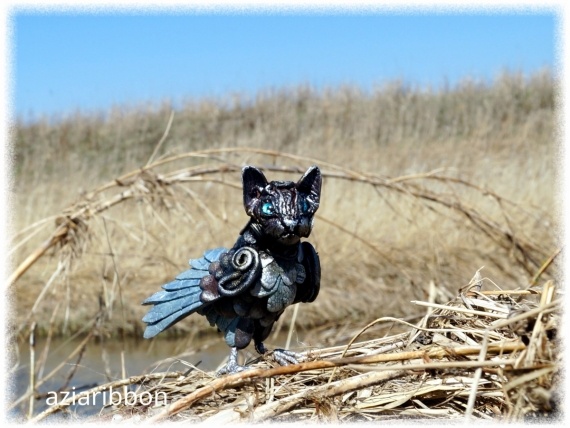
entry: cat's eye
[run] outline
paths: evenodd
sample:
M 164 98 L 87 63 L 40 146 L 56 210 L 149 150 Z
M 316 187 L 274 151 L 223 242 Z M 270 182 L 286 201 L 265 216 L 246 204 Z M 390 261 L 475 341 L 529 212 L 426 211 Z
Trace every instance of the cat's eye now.
M 273 215 L 274 213 L 274 208 L 272 203 L 270 202 L 266 202 L 262 205 L 261 210 L 262 215 L 269 216 Z

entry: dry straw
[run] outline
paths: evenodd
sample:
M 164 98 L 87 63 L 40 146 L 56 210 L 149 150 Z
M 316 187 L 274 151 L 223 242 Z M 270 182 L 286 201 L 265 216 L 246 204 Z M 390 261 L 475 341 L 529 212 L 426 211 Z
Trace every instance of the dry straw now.
M 552 410 L 552 393 L 558 366 L 558 351 L 552 336 L 558 322 L 560 301 L 551 280 L 538 292 L 536 287 L 560 252 L 549 253 L 545 246 L 534 243 L 508 221 L 500 221 L 457 196 L 468 190 L 477 192 L 494 201 L 506 220 L 510 218 L 508 207 L 518 209 L 517 205 L 491 191 L 439 171 L 396 177 L 388 177 L 355 171 L 333 164 L 276 151 L 244 148 L 231 148 L 199 151 L 159 159 L 115 179 L 85 194 L 82 200 L 64 210 L 50 236 L 18 264 L 9 280 L 9 286 L 16 287 L 22 276 L 50 250 L 58 256 L 56 268 L 36 299 L 35 308 L 42 302 L 55 279 L 72 271 L 73 261 L 82 257 L 91 241 L 91 223 L 112 207 L 135 200 L 150 206 L 172 205 L 182 183 L 212 183 L 239 188 L 237 184 L 218 178 L 225 173 L 238 173 L 242 165 L 227 160 L 233 155 L 254 155 L 274 159 L 262 165 L 266 170 L 300 174 L 310 162 L 320 164 L 326 180 L 339 180 L 367 186 L 405 198 L 451 218 L 488 238 L 496 248 L 504 252 L 533 279 L 518 290 L 483 290 L 483 281 L 478 271 L 468 287 L 449 303 L 435 303 L 436 296 L 446 295 L 431 282 L 429 301 L 412 301 L 421 311 L 427 309 L 427 315 L 418 323 L 412 324 L 402 319 L 385 317 L 368 324 L 345 345 L 307 351 L 307 362 L 289 367 L 272 367 L 271 361 L 257 361 L 245 372 L 217 379 L 210 373 L 194 370 L 184 373 L 144 374 L 101 385 L 75 396 L 75 400 L 107 390 L 137 386 L 138 393 L 165 393 L 169 402 L 167 407 L 154 408 L 144 404 L 122 405 L 103 411 L 101 417 L 127 418 L 133 415 L 153 421 L 179 418 L 220 423 L 234 421 L 366 421 L 399 417 L 468 418 L 519 420 L 530 414 L 539 415 Z M 45 376 L 37 376 L 32 363 L 29 392 L 14 400 L 11 409 L 29 401 L 28 414 L 32 417 L 35 392 L 69 363 L 75 368 L 68 371 L 62 390 L 70 384 L 88 343 L 101 333 L 101 323 L 110 316 L 110 308 L 100 301 L 100 311 L 83 331 L 89 333 L 65 360 Z M 317 219 L 352 237 L 380 258 L 396 263 L 388 252 L 342 225 L 321 216 Z M 396 324 L 408 332 L 379 336 L 367 341 L 357 341 L 361 334 L 382 322 Z M 71 403 L 64 401 L 29 419 L 37 422 L 64 409 Z M 181 169 L 173 168 L 178 161 L 197 158 L 202 163 Z M 48 342 L 39 365 L 44 363 L 58 306 L 54 309 L 48 332 Z M 455 187 L 453 192 L 439 191 L 429 184 L 434 183 Z M 207 213 L 209 209 L 187 188 L 185 192 Z M 109 252 L 113 256 L 112 242 L 106 233 Z M 293 162 L 295 166 L 274 166 Z M 33 227 L 24 233 L 35 234 Z M 22 233 L 17 239 L 29 239 Z
M 420 322 L 403 333 L 358 342 L 359 335 L 387 319 L 379 319 L 359 331 L 347 345 L 306 351 L 306 362 L 284 367 L 278 366 L 269 358 L 252 362 L 249 370 L 218 378 L 194 367 L 187 372 L 152 373 L 115 381 L 83 392 L 73 400 L 128 385 L 135 391 L 137 399 L 105 408 L 92 419 L 161 421 L 168 419 L 221 424 L 265 421 L 348 422 L 390 420 L 404 417 L 453 420 L 470 418 L 486 420 L 518 421 L 557 415 L 557 398 L 553 394 L 559 386 L 559 349 L 556 334 L 560 319 L 561 299 L 552 281 L 547 281 L 539 291 L 483 290 L 484 280 L 478 273 L 456 298 L 444 305 L 437 305 L 432 302 L 412 302 L 428 307 L 428 312 Z M 68 399 L 44 411 L 30 421 L 37 422 L 66 409 L 72 402 Z M 167 402 L 149 403 L 148 395 L 167 398 Z M 392 322 L 405 323 L 396 318 Z
M 88 343 L 141 335 L 142 300 L 185 265 L 185 260 L 212 246 L 231 245 L 245 219 L 240 203 L 239 169 L 246 164 L 256 164 L 277 179 L 298 177 L 311 163 L 320 165 L 325 181 L 322 204 L 312 237 L 323 262 L 323 286 L 318 300 L 285 313 L 275 330 L 311 330 L 315 338 L 302 365 L 276 368 L 271 358 L 252 362 L 250 371 L 218 379 L 195 368 L 187 372 L 152 373 L 126 378 L 124 346 L 120 381 L 107 364 L 104 375 L 109 382 L 82 393 L 87 396 L 109 388 L 166 392 L 170 405 L 156 408 L 139 403 L 104 409 L 98 417 L 120 419 L 225 421 L 360 421 L 403 418 L 473 418 L 517 421 L 555 411 L 560 352 L 555 334 L 560 317 L 560 294 L 556 289 L 560 249 L 555 237 L 557 198 L 553 196 L 555 147 L 555 86 L 551 74 L 545 73 L 529 78 L 505 75 L 490 86 L 467 83 L 447 92 L 416 91 L 398 84 L 368 95 L 350 89 L 318 93 L 308 89 L 264 95 L 248 102 L 190 104 L 173 115 L 168 105 L 156 112 L 112 113 L 109 121 L 80 115 L 53 127 L 46 122 L 17 126 L 15 134 L 17 226 L 24 228 L 12 236 L 13 271 L 6 284 L 16 310 L 9 319 L 13 343 L 30 348 L 29 389 L 8 406 L 33 420 L 54 420 L 52 414 L 69 410 L 65 401 L 37 415 L 47 386 L 63 375 L 57 390 L 64 390 L 76 380 L 78 368 L 84 362 Z M 81 339 L 69 354 L 47 371 L 57 335 Z M 168 330 L 167 334 L 184 334 L 188 343 L 204 330 L 192 317 Z M 458 286 L 481 265 L 497 284 L 477 273 L 467 287 L 457 292 Z M 102 177 L 117 177 L 100 186 L 79 188 Z M 29 362 L 17 361 L 9 377 Z M 45 336 L 43 348 L 34 339 Z M 74 204 L 66 202 L 80 191 Z
M 46 120 L 16 125 L 14 135 L 15 162 L 14 225 L 22 231 L 11 236 L 12 275 L 8 278 L 9 292 L 17 307 L 12 321 L 21 337 L 36 320 L 38 335 L 46 335 L 53 308 L 50 297 L 62 303 L 52 322 L 55 335 L 74 333 L 96 314 L 98 298 L 107 310 L 103 326 L 109 332 L 140 335 L 141 300 L 184 267 L 185 261 L 214 246 L 231 246 L 246 219 L 240 204 L 239 168 L 252 163 L 269 172 L 268 179 L 294 179 L 312 163 L 320 165 L 326 178 L 321 206 L 312 239 L 325 265 L 323 294 L 297 318 L 297 325 L 307 329 L 333 320 L 372 319 L 385 307 L 365 298 L 370 289 L 389 296 L 391 315 L 404 315 L 401 304 L 413 299 L 424 299 L 430 280 L 448 292 L 477 268 L 486 265 L 486 274 L 503 284 L 553 278 L 557 268 L 537 270 L 557 254 L 555 178 L 555 78 L 548 71 L 527 77 L 517 74 L 502 75 L 493 83 L 466 81 L 449 90 L 425 90 L 394 82 L 367 93 L 348 87 L 318 91 L 306 86 L 263 93 L 251 99 L 237 97 L 189 102 L 173 114 L 171 105 L 127 111 L 117 108 L 101 116 L 78 114 L 53 124 Z M 200 328 L 191 318 L 169 330 L 167 335 L 192 334 Z M 101 186 L 93 184 L 112 177 L 118 177 Z

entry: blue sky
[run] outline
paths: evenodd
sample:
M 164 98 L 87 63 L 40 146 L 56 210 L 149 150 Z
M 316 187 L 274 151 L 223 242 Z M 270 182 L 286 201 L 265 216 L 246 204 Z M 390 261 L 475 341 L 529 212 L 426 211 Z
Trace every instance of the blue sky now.
M 232 92 L 252 94 L 259 90 L 306 83 L 319 87 L 353 83 L 367 89 L 392 79 L 401 79 L 412 84 L 441 86 L 447 80 L 451 85 L 468 76 L 480 79 L 491 79 L 505 69 L 532 73 L 544 67 L 557 68 L 558 17 L 553 11 L 535 10 L 527 13 L 501 12 L 396 12 L 325 14 L 260 13 L 256 14 L 136 13 L 65 14 L 60 12 L 12 13 L 11 64 L 12 114 L 23 119 L 63 115 L 76 109 L 84 111 L 104 110 L 113 105 L 133 105 L 170 99 L 176 102 L 190 97 L 219 96 Z

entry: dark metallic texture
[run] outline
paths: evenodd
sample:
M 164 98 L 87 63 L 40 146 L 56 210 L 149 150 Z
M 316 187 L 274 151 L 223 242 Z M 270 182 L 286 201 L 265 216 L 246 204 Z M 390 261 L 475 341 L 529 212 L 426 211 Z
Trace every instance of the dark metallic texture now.
M 310 235 L 315 213 L 319 207 L 322 181 L 319 167 L 310 167 L 297 183 L 289 181 L 268 181 L 260 170 L 252 166 L 245 166 L 242 171 L 244 209 L 250 218 L 232 249 L 219 248 L 206 251 L 202 258 L 190 260 L 191 268 L 177 276 L 175 280 L 163 286 L 161 290 L 144 301 L 142 305 L 154 305 L 142 320 L 148 325 L 143 336 L 149 339 L 185 317 L 195 312 L 204 316 L 223 333 L 231 352 L 229 362 L 218 374 L 234 373 L 243 369 L 237 362 L 237 350 L 246 348 L 253 339 L 257 351 L 262 354 L 268 352 L 262 342 L 268 337 L 274 324 L 289 305 L 301 302 L 313 302 L 318 295 L 320 286 L 320 264 L 318 254 L 310 243 L 300 241 Z M 295 363 L 300 356 L 293 352 L 279 349 L 273 352 L 275 360 L 281 364 Z

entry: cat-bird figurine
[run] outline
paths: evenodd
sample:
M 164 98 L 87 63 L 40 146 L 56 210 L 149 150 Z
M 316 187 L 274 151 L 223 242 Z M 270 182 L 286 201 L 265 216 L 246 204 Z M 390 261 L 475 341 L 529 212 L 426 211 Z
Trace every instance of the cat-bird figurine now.
M 212 326 L 216 326 L 224 335 L 226 343 L 231 349 L 228 363 L 217 374 L 235 373 L 245 369 L 237 361 L 238 350 L 246 348 L 253 339 L 256 351 L 261 354 L 268 352 L 263 343 L 270 333 L 273 326 L 288 306 L 301 302 L 313 302 L 318 295 L 320 286 L 320 261 L 317 253 L 311 244 L 300 239 L 309 237 L 313 226 L 314 216 L 319 206 L 322 181 L 321 172 L 317 166 L 310 167 L 297 183 L 290 181 L 268 181 L 260 170 L 252 166 L 242 168 L 243 200 L 245 211 L 250 218 L 231 249 L 219 248 L 207 250 L 201 258 L 190 260 L 191 268 L 177 276 L 175 280 L 164 285 L 161 290 L 144 301 L 142 305 L 154 305 L 142 319 L 147 325 L 143 337 L 151 338 L 194 312 L 206 317 Z M 275 349 L 273 355 L 276 361 L 282 365 L 297 363 L 301 355 L 287 350 Z

